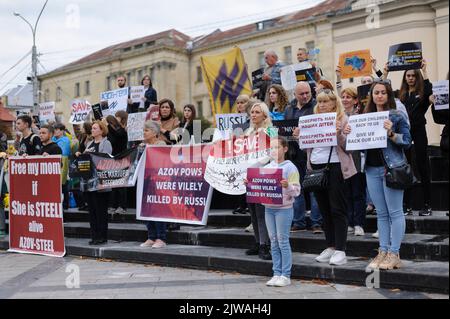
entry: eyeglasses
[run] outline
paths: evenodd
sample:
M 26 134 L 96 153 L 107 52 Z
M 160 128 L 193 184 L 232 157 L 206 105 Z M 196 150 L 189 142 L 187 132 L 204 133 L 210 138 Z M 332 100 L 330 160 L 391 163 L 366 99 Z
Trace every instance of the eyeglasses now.
M 321 89 L 317 91 L 317 94 L 324 93 L 328 95 L 330 94 L 334 94 L 334 91 L 329 89 Z
M 382 84 L 386 84 L 391 86 L 391 80 L 387 79 L 385 80 L 380 78 L 376 78 L 373 83 Z

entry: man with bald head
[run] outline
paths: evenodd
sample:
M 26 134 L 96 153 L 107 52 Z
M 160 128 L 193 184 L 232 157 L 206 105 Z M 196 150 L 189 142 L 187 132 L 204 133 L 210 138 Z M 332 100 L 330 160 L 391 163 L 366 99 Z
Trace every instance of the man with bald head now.
M 264 101 L 267 92 L 269 88 L 272 84 L 277 84 L 281 85 L 281 68 L 286 65 L 280 61 L 279 61 L 277 53 L 273 50 L 267 50 L 264 54 L 265 61 L 267 65 L 262 76 L 262 80 L 264 80 L 264 84 L 261 87 L 259 92 L 258 97 L 261 101 Z
M 285 120 L 297 120 L 301 117 L 314 114 L 314 108 L 316 104 L 316 100 L 313 98 L 311 88 L 308 82 L 298 82 L 294 91 L 295 98 L 285 112 Z M 298 142 L 299 136 L 299 130 L 297 127 L 293 133 L 294 141 L 289 142 L 289 154 L 291 154 L 291 159 L 298 169 L 300 173 L 301 183 L 306 173 L 307 161 L 306 151 L 300 150 Z M 305 195 L 303 191 L 302 191 L 301 195 L 296 198 L 294 204 L 294 214 L 293 223 L 291 228 L 291 232 L 306 230 L 306 223 L 305 218 L 306 210 Z M 312 231 L 316 234 L 323 232 L 321 228 L 322 222 L 322 217 L 317 204 L 314 194 L 310 192 L 309 196 L 311 205 L 311 213 Z

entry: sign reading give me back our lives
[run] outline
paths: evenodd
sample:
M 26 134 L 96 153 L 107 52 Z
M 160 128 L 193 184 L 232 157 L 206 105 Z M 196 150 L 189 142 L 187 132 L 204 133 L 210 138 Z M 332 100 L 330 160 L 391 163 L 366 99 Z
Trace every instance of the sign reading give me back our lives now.
M 387 148 L 387 131 L 384 127 L 384 122 L 389 119 L 389 111 L 384 112 L 380 112 L 358 115 L 350 116 L 348 123 L 351 128 L 351 132 L 347 137 L 347 143 L 346 150 L 349 151 L 375 149 Z

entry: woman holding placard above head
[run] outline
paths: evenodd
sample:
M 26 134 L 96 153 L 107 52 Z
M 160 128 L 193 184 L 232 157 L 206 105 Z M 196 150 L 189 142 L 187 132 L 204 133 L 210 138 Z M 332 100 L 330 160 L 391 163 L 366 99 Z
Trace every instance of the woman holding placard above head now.
M 148 240 L 139 246 L 143 247 L 162 248 L 166 246 L 166 238 L 167 224 L 164 222 L 147 221 L 146 224 L 148 232 Z M 160 129 L 160 123 L 153 121 L 147 121 L 144 125 L 144 143 L 141 144 L 141 147 L 145 147 L 145 145 L 167 145 L 159 139 Z
M 425 116 L 430 106 L 429 99 L 433 92 L 433 87 L 428 77 L 427 68 L 427 62 L 423 60 L 421 70 L 409 70 L 404 72 L 402 83 L 399 93 L 399 99 L 406 107 L 409 116 L 411 137 L 414 142 L 415 165 L 417 166 L 420 178 L 424 196 L 424 203 L 422 209 L 419 213 L 420 216 L 428 216 L 432 215 L 431 200 L 431 190 L 430 167 L 428 152 L 428 141 L 426 127 L 427 122 Z M 405 215 L 412 215 L 412 195 L 410 191 L 405 191 L 404 211 Z M 412 163 L 412 153 L 410 149 L 406 153 L 409 163 Z M 386 77 L 389 70 L 390 69 L 386 68 Z
M 177 117 L 174 102 L 168 99 L 164 99 L 158 102 L 159 106 L 160 124 L 161 125 L 160 132 L 160 139 L 170 146 L 177 143 L 178 138 L 174 132 L 179 126 L 180 122 Z
M 269 108 L 272 120 L 276 121 L 280 121 L 285 119 L 284 114 L 286 107 L 289 106 L 289 100 L 286 92 L 282 86 L 277 84 L 272 84 L 269 88 L 267 100 L 267 104 Z
M 270 260 L 271 256 L 269 246 L 270 242 L 265 221 L 265 207 L 261 204 L 254 204 L 248 203 L 249 211 L 250 209 L 251 220 L 254 232 L 255 240 L 255 247 L 246 251 L 246 255 L 257 255 L 264 260 Z M 260 102 L 253 105 L 250 111 L 250 127 L 244 134 L 248 136 L 257 132 L 266 131 L 272 126 L 272 122 L 268 106 L 264 102 Z
M 405 219 L 402 206 L 404 189 L 407 179 L 412 180 L 412 175 L 407 173 L 407 159 L 403 151 L 411 146 L 411 137 L 408 124 L 404 114 L 397 110 L 393 91 L 388 81 L 376 80 L 371 89 L 368 104 L 365 109 L 365 113 L 384 112 L 389 110 L 389 119 L 384 122 L 384 127 L 387 131 L 388 140 L 386 149 L 373 149 L 366 151 L 366 160 L 365 167 L 367 183 L 370 195 L 377 209 L 377 215 L 380 246 L 378 255 L 368 266 L 373 269 L 392 269 L 401 267 L 401 262 L 399 252 L 405 232 Z M 402 178 L 403 181 L 392 179 L 393 176 L 401 176 L 406 177 L 410 176 L 411 178 Z M 352 128 L 348 125 L 344 131 L 349 134 Z
M 357 236 L 364 236 L 364 227 L 366 215 L 366 195 L 365 197 L 366 189 L 366 179 L 362 169 L 361 160 L 361 151 L 352 151 L 352 157 L 358 173 L 345 181 L 345 188 L 348 205 L 348 214 L 349 222 L 348 233 L 353 232 Z M 341 99 L 344 110 L 347 116 L 357 115 L 359 110 L 358 95 L 356 89 L 352 87 L 348 87 L 341 91 Z
M 345 151 L 346 139 L 343 129 L 346 125 L 348 120 L 338 96 L 331 90 L 326 89 L 318 92 L 317 99 L 317 103 L 314 109 L 314 114 L 327 113 L 336 113 L 336 129 L 338 145 L 333 147 L 316 147 L 311 149 L 307 149 L 307 165 L 309 172 L 316 171 L 328 168 L 328 177 L 329 183 L 320 189 L 314 191 L 324 221 L 323 226 L 325 233 L 326 241 L 328 248 L 323 251 L 316 259 L 317 262 L 326 263 L 333 265 L 343 265 L 347 263 L 346 252 L 348 219 L 347 214 L 347 203 L 343 186 L 345 180 L 349 179 L 357 173 L 351 154 Z M 308 180 L 306 175 L 304 183 Z
M 88 243 L 91 245 L 99 245 L 107 243 L 108 221 L 108 200 L 111 189 L 106 189 L 99 191 L 87 192 L 88 197 L 88 201 L 91 232 L 91 236 L 92 240 Z M 86 148 L 85 153 L 101 153 L 111 155 L 112 151 L 112 146 L 110 142 L 107 138 L 108 132 L 107 126 L 101 121 L 95 121 L 92 125 L 92 136 L 93 140 Z M 78 157 L 82 154 L 78 151 L 75 155 Z

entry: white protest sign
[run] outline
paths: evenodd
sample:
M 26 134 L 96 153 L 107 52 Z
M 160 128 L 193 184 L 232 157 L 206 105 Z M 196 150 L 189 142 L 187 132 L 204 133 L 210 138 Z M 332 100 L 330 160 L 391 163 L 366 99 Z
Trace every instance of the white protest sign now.
M 354 115 L 350 117 L 348 123 L 351 128 L 351 132 L 347 137 L 347 143 L 346 150 L 349 151 L 387 148 L 387 131 L 384 127 L 384 121 L 389 119 L 389 111 L 381 112 L 358 115 Z
M 45 122 L 51 121 L 55 121 L 55 102 L 46 102 L 44 103 L 40 103 L 39 106 L 39 115 L 40 121 Z
M 127 88 L 118 89 L 118 90 L 109 91 L 101 93 L 100 100 L 108 102 L 108 110 L 103 110 L 103 114 L 106 118 L 107 115 L 112 115 L 114 116 L 117 111 L 122 110 L 126 111 L 127 110 L 129 90 L 127 86 Z
M 307 116 L 300 117 L 299 122 L 299 128 L 300 132 L 299 145 L 301 149 L 305 149 L 323 147 L 337 146 L 336 123 L 336 113 L 325 113 L 321 114 L 318 114 Z
M 88 116 L 89 114 L 92 110 L 91 104 L 86 100 L 80 99 L 76 99 L 71 101 L 70 106 L 71 104 L 71 116 L 69 122 L 71 124 L 83 124 Z
M 229 139 L 233 130 L 233 129 L 236 125 L 240 125 L 245 124 L 248 118 L 247 114 L 243 113 L 234 113 L 232 114 L 216 114 L 216 124 L 218 129 L 221 133 L 223 139 Z
M 147 114 L 148 113 L 142 112 L 138 113 L 133 113 L 128 115 L 127 129 L 128 137 L 128 141 L 140 141 L 144 139 L 143 132 Z
M 130 88 L 130 97 L 132 101 L 132 103 L 140 103 L 139 109 L 140 108 L 144 108 L 144 104 L 145 106 L 143 99 L 145 96 L 145 87 L 143 86 L 134 86 Z
M 288 91 L 294 90 L 297 83 L 296 71 L 310 69 L 312 68 L 312 65 L 308 62 L 301 62 L 303 63 L 299 63 L 283 67 L 280 72 L 282 85 L 285 90 Z
M 449 83 L 448 79 L 443 81 L 438 81 L 433 83 L 433 92 L 435 100 L 435 109 L 438 110 L 448 110 L 449 108 Z

